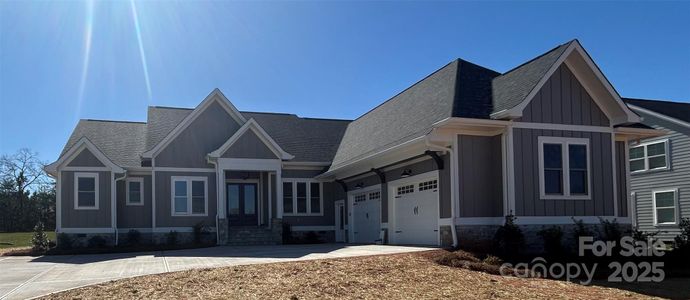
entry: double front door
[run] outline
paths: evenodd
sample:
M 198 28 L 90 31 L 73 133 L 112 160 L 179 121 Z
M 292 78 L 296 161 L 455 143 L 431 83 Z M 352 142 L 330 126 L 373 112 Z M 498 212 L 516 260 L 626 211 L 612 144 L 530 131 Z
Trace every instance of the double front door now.
M 227 197 L 227 214 L 230 227 L 231 226 L 257 225 L 258 221 L 257 215 L 258 213 L 257 205 L 258 193 L 257 189 L 258 185 L 255 183 L 227 183 L 226 187 Z

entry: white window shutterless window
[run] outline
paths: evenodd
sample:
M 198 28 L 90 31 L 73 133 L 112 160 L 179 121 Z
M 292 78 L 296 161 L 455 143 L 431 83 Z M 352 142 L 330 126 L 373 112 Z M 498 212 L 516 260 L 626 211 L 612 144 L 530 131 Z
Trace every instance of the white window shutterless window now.
M 323 215 L 322 205 L 323 207 L 323 187 L 321 182 L 307 179 L 283 179 L 283 211 L 284 215 L 301 216 L 299 215 L 306 216 Z
M 173 216 L 207 216 L 208 197 L 207 186 L 207 177 L 201 177 L 173 176 L 171 179 L 171 208 Z
M 540 197 L 542 199 L 563 199 L 586 200 L 591 199 L 590 194 L 591 185 L 589 139 L 579 138 L 555 137 L 542 137 L 538 137 Z
M 126 205 L 131 206 L 140 206 L 144 204 L 144 199 L 143 201 L 144 193 L 144 182 L 143 178 L 129 178 L 125 180 L 126 184 Z
M 95 210 L 99 209 L 99 173 L 74 173 L 74 209 L 81 210 Z
M 631 173 L 637 173 L 655 170 L 664 170 L 669 168 L 669 162 L 668 158 L 669 148 L 669 140 L 664 140 L 662 141 L 656 141 L 643 143 L 630 148 L 629 152 L 630 164 L 630 169 Z
M 678 225 L 678 189 L 665 189 L 663 190 L 653 190 L 652 194 L 654 209 L 654 225 Z

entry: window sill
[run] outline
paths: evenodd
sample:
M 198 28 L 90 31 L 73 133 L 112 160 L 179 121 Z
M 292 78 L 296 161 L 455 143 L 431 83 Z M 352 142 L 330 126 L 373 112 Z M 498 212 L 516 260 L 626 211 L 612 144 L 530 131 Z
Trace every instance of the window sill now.
M 284 213 L 283 216 L 292 217 L 310 217 L 319 216 L 323 216 L 323 213 L 296 213 L 298 214 L 292 213 Z
M 78 210 L 99 210 L 99 208 L 97 207 L 76 207 L 73 209 Z
M 205 213 L 206 214 L 173 214 L 170 216 L 175 217 L 206 217 L 209 215 Z
M 542 200 L 591 200 L 591 196 L 573 196 L 555 195 L 543 195 L 539 198 Z
M 144 206 L 144 203 L 126 203 L 126 206 Z
M 673 227 L 678 227 L 678 223 L 655 223 L 654 226 L 657 227 L 666 227 L 664 228 Z
M 669 171 L 671 171 L 671 168 L 667 167 L 663 167 L 665 168 L 658 168 L 654 169 L 644 170 L 635 171 L 631 172 L 631 176 L 647 174 L 654 173 Z

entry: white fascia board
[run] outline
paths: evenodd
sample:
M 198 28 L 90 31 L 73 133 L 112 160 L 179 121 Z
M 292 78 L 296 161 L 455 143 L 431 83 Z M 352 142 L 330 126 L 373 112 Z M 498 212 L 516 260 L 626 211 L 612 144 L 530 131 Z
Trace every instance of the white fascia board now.
M 644 114 L 647 114 L 660 119 L 683 126 L 687 128 L 690 128 L 690 123 L 662 114 L 631 104 L 628 104 L 629 107 L 634 110 L 640 112 Z
M 152 158 L 156 155 L 185 129 L 212 103 L 217 102 L 225 109 L 232 118 L 240 124 L 246 123 L 247 121 L 244 117 L 223 93 L 216 87 L 199 105 L 176 126 L 171 132 L 152 149 L 143 153 L 142 158 Z
M 124 169 L 113 162 L 102 152 L 86 137 L 83 137 L 73 145 L 70 149 L 55 162 L 45 166 L 44 169 L 46 172 L 53 175 L 57 173 L 58 169 L 72 161 L 79 153 L 85 149 L 87 149 L 102 163 L 111 170 L 116 173 L 123 173 L 126 171 Z
M 218 158 L 224 154 L 235 142 L 249 130 L 256 134 L 259 139 L 279 158 L 285 160 L 289 160 L 295 157 L 283 150 L 253 118 L 251 118 L 234 134 L 220 147 L 214 151 L 208 154 L 209 157 L 214 158 Z
M 491 114 L 491 118 L 495 119 L 508 118 L 517 118 L 522 117 L 522 113 L 525 108 L 534 98 L 548 80 L 562 64 L 566 63 L 577 78 L 577 73 L 566 60 L 570 57 L 571 54 L 576 53 L 585 62 L 587 66 L 610 95 L 624 114 L 625 118 L 615 117 L 610 112 L 608 113 L 603 109 L 611 121 L 617 124 L 628 123 L 637 123 L 641 121 L 640 117 L 628 108 L 619 95 L 578 41 L 576 39 L 561 55 L 522 102 L 516 106 L 512 108 Z M 584 82 L 582 87 L 589 91 Z M 596 101 L 593 96 L 593 100 Z

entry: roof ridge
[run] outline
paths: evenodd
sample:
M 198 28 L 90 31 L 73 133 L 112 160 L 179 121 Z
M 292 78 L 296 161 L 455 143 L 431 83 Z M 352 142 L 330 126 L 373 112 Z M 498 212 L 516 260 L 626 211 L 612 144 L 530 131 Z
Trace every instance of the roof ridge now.
M 323 118 L 305 117 L 300 117 L 301 119 L 310 120 L 315 120 L 332 121 L 339 121 L 348 122 L 352 122 L 352 120 L 346 119 L 328 118 Z
M 455 59 L 436 70 L 419 80 L 414 83 L 401 91 L 390 97 L 388 99 L 374 107 L 365 113 L 361 115 L 353 120 L 351 121 L 353 122 L 358 120 L 377 109 L 378 108 L 389 102 L 398 96 L 414 87 L 435 74 L 452 64 L 452 63 L 459 62 L 459 60 L 461 59 L 457 58 Z
M 627 100 L 647 101 L 648 102 L 661 102 L 677 104 L 686 105 L 690 105 L 690 102 L 674 101 L 669 100 L 651 99 L 636 98 L 626 97 L 622 97 L 622 99 Z
M 295 116 L 299 117 L 298 115 L 290 113 L 269 112 L 267 112 L 249 111 L 240 111 L 240 113 L 244 113 L 261 114 L 265 114 L 280 115 L 284 115 Z
M 147 106 L 150 108 L 155 108 L 170 109 L 187 110 L 194 110 L 195 108 L 176 107 L 169 106 Z
M 80 119 L 80 121 L 99 122 L 121 123 L 125 123 L 142 124 L 147 124 L 147 122 L 139 121 L 130 121 L 114 120 L 96 119 Z
M 499 76 L 504 76 L 536 60 L 554 51 L 563 46 L 568 45 L 577 40 L 575 39 L 574 39 L 566 43 L 562 44 L 561 44 L 527 61 L 503 73 Z

